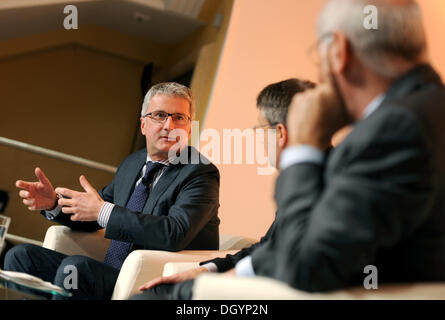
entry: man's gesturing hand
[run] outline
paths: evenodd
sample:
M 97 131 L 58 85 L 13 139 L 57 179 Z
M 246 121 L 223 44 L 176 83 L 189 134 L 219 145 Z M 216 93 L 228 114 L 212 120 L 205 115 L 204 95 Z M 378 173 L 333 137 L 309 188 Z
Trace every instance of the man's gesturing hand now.
M 198 275 L 204 272 L 208 272 L 208 270 L 204 267 L 198 267 L 200 268 L 196 268 L 182 272 L 169 276 L 165 277 L 161 276 L 154 279 L 150 281 L 139 287 L 139 290 L 142 291 L 150 289 L 160 284 L 171 284 L 183 282 L 192 279 L 196 278 Z
M 28 182 L 20 180 L 16 181 L 16 186 L 19 188 L 24 189 L 19 192 L 19 196 L 23 199 L 23 203 L 27 206 L 29 210 L 51 210 L 55 208 L 57 203 L 57 196 L 51 183 L 40 168 L 35 168 L 35 174 L 39 181 L 37 182 Z
M 59 205 L 63 206 L 62 212 L 66 214 L 73 214 L 70 219 L 73 221 L 95 221 L 97 220 L 102 206 L 104 202 L 94 188 L 90 184 L 84 176 L 82 175 L 79 180 L 81 185 L 86 192 L 79 192 L 64 188 L 55 188 L 57 193 L 69 198 L 69 199 L 64 198 L 57 201 Z

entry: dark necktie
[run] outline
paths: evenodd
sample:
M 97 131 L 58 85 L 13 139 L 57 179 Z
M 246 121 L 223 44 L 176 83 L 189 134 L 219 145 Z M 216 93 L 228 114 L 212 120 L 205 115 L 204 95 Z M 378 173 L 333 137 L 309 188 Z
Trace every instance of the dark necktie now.
M 146 165 L 146 171 L 141 183 L 135 187 L 134 191 L 129 200 L 126 207 L 132 211 L 138 212 L 142 212 L 146 202 L 149 195 L 149 187 L 152 182 L 155 175 L 164 165 L 158 162 L 148 162 Z M 115 268 L 120 269 L 125 259 L 129 253 L 131 245 L 131 243 L 116 240 L 112 240 L 104 261 L 107 264 Z

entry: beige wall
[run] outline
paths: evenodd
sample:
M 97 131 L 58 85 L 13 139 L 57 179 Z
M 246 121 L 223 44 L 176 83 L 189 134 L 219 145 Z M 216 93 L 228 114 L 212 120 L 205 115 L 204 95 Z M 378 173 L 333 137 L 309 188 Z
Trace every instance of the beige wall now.
M 291 0 L 235 0 L 232 16 L 205 124 L 205 128 L 213 128 L 220 131 L 224 128 L 248 128 L 253 126 L 256 118 L 255 99 L 260 90 L 268 84 L 291 77 L 298 77 L 313 80 L 317 80 L 316 69 L 307 58 L 306 51 L 316 40 L 315 22 L 324 0 L 301 1 Z M 263 235 L 272 221 L 275 209 L 273 198 L 273 191 L 275 176 L 258 176 L 256 165 L 218 165 L 221 172 L 221 232 L 259 237 Z M 442 75 L 445 75 L 445 64 L 443 34 L 445 30 L 445 3 L 441 0 L 424 0 L 420 3 L 423 7 L 433 63 L 437 66 Z

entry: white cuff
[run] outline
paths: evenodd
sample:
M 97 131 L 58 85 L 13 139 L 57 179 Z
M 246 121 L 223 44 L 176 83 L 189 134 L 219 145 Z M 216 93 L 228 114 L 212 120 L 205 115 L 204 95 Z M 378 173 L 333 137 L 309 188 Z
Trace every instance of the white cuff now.
M 62 209 L 62 206 L 58 205 L 52 210 L 45 210 L 45 217 L 49 220 L 53 220 L 58 216 Z
M 218 268 L 216 264 L 212 262 L 208 262 L 210 263 L 207 263 L 203 265 L 201 265 L 201 267 L 205 267 L 209 272 L 216 272 L 214 273 L 218 272 Z
M 280 170 L 284 170 L 294 164 L 307 162 L 317 164 L 323 164 L 324 153 L 319 149 L 315 147 L 308 145 L 300 145 L 298 146 L 287 147 L 283 152 L 280 159 Z
M 108 202 L 104 202 L 104 203 L 101 208 L 97 221 L 100 226 L 104 228 L 107 226 L 111 213 L 114 207 L 114 204 Z
M 251 256 L 248 256 L 242 259 L 236 264 L 235 269 L 236 276 L 245 277 L 254 277 L 255 273 L 252 264 L 252 260 Z

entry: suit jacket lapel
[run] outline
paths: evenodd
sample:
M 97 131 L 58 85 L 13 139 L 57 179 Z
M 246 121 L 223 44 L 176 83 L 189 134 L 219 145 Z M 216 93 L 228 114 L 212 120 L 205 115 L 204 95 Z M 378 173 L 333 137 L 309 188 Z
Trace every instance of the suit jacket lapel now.
M 147 154 L 143 152 L 138 156 L 130 166 L 132 170 L 128 170 L 128 173 L 125 174 L 123 180 L 119 183 L 120 191 L 118 195 L 119 199 L 119 205 L 126 207 L 128 201 L 134 189 L 136 183 L 139 177 L 141 171 L 146 161 Z
M 159 198 L 171 184 L 179 173 L 181 165 L 169 165 L 158 181 L 155 186 L 150 193 L 147 201 L 143 210 L 143 214 L 151 214 Z

